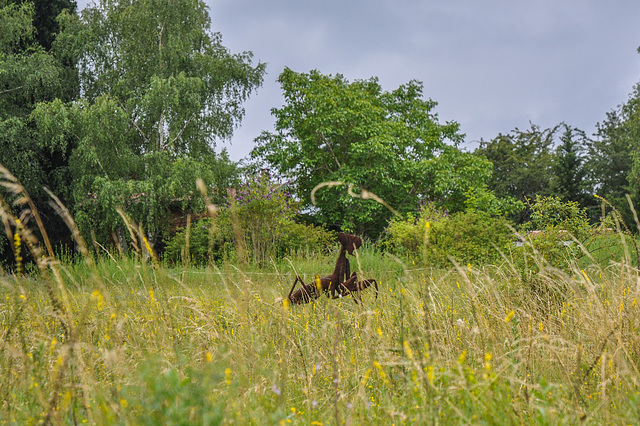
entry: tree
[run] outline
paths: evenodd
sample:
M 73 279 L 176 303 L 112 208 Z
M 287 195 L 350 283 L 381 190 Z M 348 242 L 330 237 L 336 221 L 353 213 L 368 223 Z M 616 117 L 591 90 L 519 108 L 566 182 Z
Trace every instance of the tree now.
M 433 111 L 437 102 L 422 99 L 423 84 L 413 80 L 391 92 L 384 92 L 376 78 L 349 82 L 341 75 L 324 75 L 315 70 L 308 73 L 298 73 L 286 68 L 278 78 L 284 92 L 285 104 L 282 108 L 272 108 L 272 114 L 276 117 L 275 133 L 265 132 L 257 139 L 252 158 L 276 169 L 282 176 L 291 180 L 292 187 L 306 209 L 313 209 L 319 222 L 351 232 L 377 237 L 387 225 L 391 213 L 384 205 L 365 199 L 368 193 L 359 193 L 360 189 L 372 192 L 397 211 L 406 212 L 417 209 L 420 200 L 433 199 L 451 209 L 463 209 L 465 190 L 486 181 L 490 174 L 490 163 L 462 152 L 456 146 L 463 138 L 455 122 L 439 124 Z M 341 182 L 346 185 L 320 188 L 315 194 L 317 203 L 314 207 L 311 202 L 312 191 L 318 185 L 327 182 Z M 359 194 L 361 198 L 354 198 L 349 192 Z
M 207 7 L 202 0 L 101 0 L 83 10 L 80 17 L 67 14 L 62 21 L 63 30 L 54 43 L 77 61 L 83 100 L 70 104 L 56 101 L 40 105 L 36 113 L 38 129 L 47 139 L 60 141 L 70 135 L 77 146 L 71 159 L 71 170 L 74 177 L 73 191 L 76 217 L 84 230 L 101 230 L 103 237 L 122 225 L 113 208 L 120 206 L 125 207 L 136 221 L 143 222 L 153 238 L 158 236 L 166 222 L 171 204 L 177 204 L 183 209 L 200 209 L 195 187 L 196 176 L 211 185 L 219 174 L 216 170 L 221 163 L 214 149 L 217 140 L 228 138 L 244 113 L 242 103 L 262 81 L 265 64 L 251 65 L 252 53 L 232 54 L 221 43 L 221 34 L 211 32 Z
M 578 202 L 581 206 L 586 206 L 587 202 L 591 204 L 592 196 L 586 197 L 590 192 L 588 182 L 584 181 L 587 172 L 584 166 L 583 151 L 586 146 L 587 139 L 585 133 L 578 129 L 563 123 L 559 126 L 565 129 L 560 137 L 560 142 L 555 151 L 552 168 L 553 177 L 551 181 L 551 193 L 565 202 L 571 201 Z
M 3 30 L 0 39 L 0 119 L 7 119 L 13 117 L 24 119 L 28 116 L 38 102 L 52 100 L 58 98 L 69 101 L 75 97 L 78 93 L 76 81 L 65 68 L 63 62 L 64 58 L 56 52 L 49 51 L 39 44 L 36 38 L 42 29 L 34 26 L 35 12 L 33 2 L 25 1 L 18 4 L 0 0 L 0 25 Z
M 537 126 L 532 124 L 530 129 L 523 131 L 517 128 L 507 134 L 500 134 L 490 142 L 482 141 L 475 153 L 489 160 L 493 165 L 493 173 L 488 184 L 489 189 L 499 197 L 512 197 L 523 202 L 533 198 L 537 195 L 547 195 L 551 192 L 550 183 L 552 176 L 552 156 L 551 147 L 558 127 L 542 130 Z M 512 218 L 518 223 L 523 223 L 531 212 L 524 210 Z
M 640 87 L 636 84 L 626 103 L 607 113 L 607 118 L 602 123 L 598 123 L 596 137 L 588 146 L 589 158 L 587 162 L 590 177 L 594 180 L 596 192 L 613 202 L 614 200 L 626 204 L 624 199 L 626 194 L 633 190 L 629 183 L 637 175 L 634 154 L 638 150 L 637 141 L 640 137 Z
M 36 6 L 45 2 L 25 1 L 19 2 L 0 0 L 0 86 L 0 161 L 20 180 L 32 197 L 54 239 L 58 237 L 57 230 L 61 222 L 48 204 L 49 197 L 42 188 L 46 185 L 66 202 L 71 178 L 68 172 L 68 161 L 72 146 L 53 145 L 39 137 L 31 114 L 40 102 L 62 99 L 67 102 L 75 98 L 79 92 L 74 69 L 57 51 L 45 49 L 38 38 L 45 30 L 38 26 Z M 73 9 L 75 2 L 53 2 L 61 7 L 66 4 Z M 52 40 L 56 36 L 52 27 L 49 36 Z M 54 23 L 57 15 L 47 17 Z
M 48 51 L 52 48 L 53 42 L 60 29 L 57 17 L 65 10 L 72 14 L 76 12 L 77 4 L 75 0 L 10 0 L 8 1 L 20 5 L 30 4 L 33 5 L 33 25 L 35 29 L 35 39 L 44 49 Z
M 640 200 L 640 158 L 638 154 L 640 147 L 640 85 L 636 85 L 626 102 L 606 114 L 606 118 L 602 123 L 598 123 L 595 138 L 588 143 L 588 158 L 585 164 L 587 175 L 592 184 L 592 191 L 613 204 L 621 213 L 625 222 L 631 225 L 635 220 L 626 197 L 628 193 L 637 207 Z M 590 209 L 592 220 L 601 217 L 603 213 L 601 209 Z

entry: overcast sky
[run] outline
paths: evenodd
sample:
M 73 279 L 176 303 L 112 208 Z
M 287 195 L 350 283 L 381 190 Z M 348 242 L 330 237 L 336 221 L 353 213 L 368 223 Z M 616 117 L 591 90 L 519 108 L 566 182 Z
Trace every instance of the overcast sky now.
M 457 121 L 466 135 L 465 148 L 474 149 L 481 138 L 487 140 L 518 127 L 525 130 L 531 122 L 544 128 L 553 126 L 563 121 L 592 134 L 596 124 L 606 119 L 606 113 L 626 100 L 633 87 L 640 79 L 640 0 L 540 0 L 530 1 L 508 0 L 324 0 L 207 0 L 213 30 L 222 34 L 223 44 L 233 52 L 252 51 L 256 60 L 268 63 L 264 84 L 245 105 L 246 116 L 230 143 L 225 143 L 233 159 L 245 157 L 253 146 L 253 140 L 263 130 L 273 131 L 274 121 L 269 109 L 282 106 L 283 98 L 276 79 L 286 66 L 300 73 L 316 69 L 325 74 L 342 74 L 350 80 L 378 77 L 384 90 L 390 91 L 412 79 L 424 82 L 424 96 L 438 102 L 436 109 L 440 121 Z M 76 0 L 81 9 L 91 0 Z

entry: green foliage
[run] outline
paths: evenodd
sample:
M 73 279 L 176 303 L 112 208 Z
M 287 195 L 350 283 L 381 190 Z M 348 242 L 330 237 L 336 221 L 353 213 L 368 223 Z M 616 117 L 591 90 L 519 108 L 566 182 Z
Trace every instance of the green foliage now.
M 586 209 L 580 207 L 577 202 L 563 202 L 559 197 L 536 197 L 532 206 L 531 222 L 523 229 L 533 231 L 526 236 L 524 245 L 515 251 L 520 267 L 526 269 L 530 268 L 537 262 L 536 267 L 541 268 L 547 265 L 539 263 L 542 260 L 551 266 L 565 269 L 569 267 L 571 260 L 579 256 L 581 252 L 579 245 L 574 242 L 574 238 L 580 241 L 585 241 L 587 237 L 591 235 L 591 229 Z
M 628 191 L 629 183 L 628 179 L 633 163 L 633 141 L 636 134 L 640 129 L 635 128 L 637 118 L 640 113 L 640 96 L 639 87 L 636 86 L 628 102 L 609 112 L 605 121 L 598 124 L 597 138 L 589 142 L 587 164 L 590 179 L 594 180 L 598 194 L 610 200 L 622 200 Z
M 554 196 L 566 201 L 575 201 L 585 206 L 594 207 L 595 205 L 591 196 L 593 190 L 592 181 L 586 180 L 587 170 L 584 154 L 589 142 L 583 131 L 563 123 L 554 127 L 543 130 L 532 124 L 530 129 L 523 131 L 516 129 L 506 135 L 500 135 L 489 142 L 481 142 L 480 146 L 475 152 L 491 161 L 493 165 L 493 173 L 487 187 L 500 199 L 514 198 L 524 203 L 527 199 L 533 199 L 537 196 Z M 516 209 L 508 215 L 519 224 L 523 224 L 530 219 L 531 208 Z
M 470 188 L 465 194 L 465 206 L 466 210 L 482 212 L 494 217 L 506 216 L 511 217 L 516 215 L 525 208 L 525 204 L 521 201 L 515 198 L 508 196 L 500 198 L 486 186 Z
M 61 21 L 63 29 L 55 44 L 63 54 L 77 62 L 83 94 L 83 100 L 69 104 L 58 101 L 40 104 L 34 116 L 38 130 L 44 140 L 54 145 L 70 139 L 75 148 L 69 162 L 73 183 L 74 212 L 83 231 L 95 230 L 102 244 L 115 231 L 122 233 L 122 222 L 114 208 L 123 207 L 136 222 L 144 224 L 153 243 L 166 230 L 171 210 L 198 212 L 204 209 L 201 197 L 194 196 L 196 179 L 203 179 L 207 186 L 214 188 L 215 202 L 237 179 L 236 167 L 225 153 L 215 154 L 214 147 L 217 138 L 228 138 L 244 113 L 241 104 L 262 81 L 265 64 L 251 65 L 251 54 L 232 55 L 221 43 L 220 35 L 209 30 L 210 20 L 205 3 L 199 0 L 115 2 L 104 0 L 83 9 L 81 17 L 65 14 Z
M 443 220 L 434 222 L 428 230 L 424 259 L 426 265 L 440 267 L 446 267 L 451 264 L 452 260 L 460 264 L 480 265 L 501 263 L 502 259 L 500 251 L 513 240 L 512 233 L 505 218 L 501 217 L 493 217 L 483 212 L 469 210 L 462 212 L 458 212 Z
M 335 243 L 337 236 L 335 232 L 327 230 L 324 227 L 290 221 L 285 223 L 283 229 L 283 233 L 277 243 L 279 257 L 290 256 L 294 254 L 298 257 L 310 256 L 328 252 L 332 248 L 336 245 Z
M 630 194 L 635 204 L 640 200 L 640 170 L 638 154 L 638 139 L 640 135 L 640 85 L 635 85 L 627 101 L 613 110 L 607 113 L 607 118 L 602 123 L 598 123 L 596 138 L 589 143 L 588 152 L 588 159 L 586 163 L 589 177 L 594 183 L 594 192 L 610 201 L 620 211 L 626 223 L 633 223 L 633 216 L 625 195 Z M 600 213 L 598 209 L 593 209 L 592 217 L 597 217 Z
M 0 26 L 3 30 L 0 34 L 0 52 L 3 56 L 8 53 L 14 53 L 19 50 L 24 43 L 30 40 L 34 33 L 34 29 L 32 24 L 33 6 L 27 3 L 18 4 L 10 3 L 6 0 L 0 0 Z
M 448 212 L 438 209 L 433 202 L 428 202 L 422 205 L 417 215 L 409 213 L 404 217 L 394 217 L 390 222 L 381 244 L 384 249 L 394 254 L 402 256 L 411 260 L 421 262 L 424 254 L 424 244 L 428 236 L 428 229 L 434 221 L 446 220 Z
M 54 50 L 47 50 L 39 44 L 35 37 L 40 37 L 44 30 L 39 23 L 41 1 L 0 1 L 0 160 L 21 182 L 30 194 L 54 240 L 61 238 L 62 222 L 48 203 L 50 199 L 42 188 L 46 186 L 59 196 L 65 204 L 69 201 L 71 178 L 68 168 L 72 147 L 66 140 L 64 144 L 54 143 L 42 138 L 38 131 L 33 114 L 39 103 L 59 99 L 70 101 L 78 94 L 78 87 L 72 67 Z M 57 14 L 47 18 L 55 21 Z
M 211 23 L 206 4 L 200 0 L 115 2 L 106 0 L 102 0 L 82 10 L 80 20 L 68 19 L 60 41 L 76 56 L 80 73 L 80 78 L 85 97 L 90 103 L 107 94 L 124 110 L 129 122 L 139 134 L 134 143 L 146 150 L 168 150 L 176 154 L 190 153 L 195 156 L 203 152 L 207 153 L 215 138 L 228 138 L 244 113 L 241 104 L 262 81 L 265 65 L 251 66 L 252 53 L 232 54 L 221 43 L 221 35 L 210 30 Z
M 8 4 L 0 1 L 0 26 L 3 30 L 0 39 L 0 113 L 0 120 L 16 117 L 23 120 L 28 116 L 38 102 L 50 101 L 56 98 L 70 100 L 77 94 L 77 84 L 59 55 L 54 51 L 49 52 L 35 42 L 34 37 L 39 29 L 33 27 L 34 11 L 33 5 L 29 1 L 19 4 Z
M 493 173 L 489 182 L 489 187 L 499 196 L 511 196 L 523 200 L 547 192 L 551 174 L 550 167 L 552 163 L 550 149 L 553 144 L 553 140 L 556 128 L 540 130 L 540 127 L 532 124 L 530 129 L 525 130 L 515 129 L 508 134 L 501 134 L 489 142 L 483 141 L 475 152 L 491 161 L 493 165 Z
M 565 231 L 578 238 L 583 237 L 589 228 L 589 221 L 585 210 L 579 206 L 578 202 L 570 201 L 564 202 L 558 197 L 545 197 L 537 196 L 532 207 L 532 213 L 530 226 L 534 229 L 549 231 L 561 230 Z
M 419 217 L 415 217 L 410 213 L 404 218 L 394 217 L 390 223 L 383 240 L 381 241 L 381 245 L 385 250 L 408 259 L 415 263 L 416 260 L 420 261 L 422 256 L 425 238 L 426 222 Z
M 489 160 L 493 165 L 493 172 L 488 183 L 488 188 L 501 198 L 512 197 L 522 202 L 537 195 L 549 195 L 550 190 L 549 183 L 552 178 L 552 154 L 550 150 L 556 130 L 556 128 L 542 130 L 537 126 L 532 124 L 531 128 L 523 131 L 517 128 L 508 134 L 501 134 L 489 142 L 481 141 L 480 146 L 474 153 Z M 529 211 L 524 210 L 511 217 L 518 223 L 524 223 L 528 218 Z
M 224 373 L 213 368 L 203 370 L 201 369 L 187 368 L 183 371 L 175 368 L 166 369 L 158 362 L 151 361 L 143 366 L 140 372 L 141 383 L 135 386 L 127 386 L 124 391 L 131 403 L 131 407 L 127 401 L 127 406 L 133 413 L 137 413 L 136 423 L 143 425 L 180 425 L 201 424 L 212 425 L 221 424 L 224 417 L 225 404 L 218 402 L 211 392 L 211 388 L 221 382 L 224 377 Z
M 463 139 L 455 122 L 439 124 L 433 110 L 436 105 L 435 101 L 422 99 L 422 83 L 413 80 L 391 92 L 384 92 L 375 78 L 350 82 L 340 75 L 328 76 L 315 71 L 298 73 L 286 68 L 279 77 L 285 99 L 285 106 L 271 110 L 276 119 L 276 133 L 265 132 L 256 140 L 257 146 L 252 152 L 252 157 L 270 164 L 282 175 L 292 180 L 292 187 L 305 208 L 313 209 L 319 222 L 361 235 L 377 237 L 386 225 L 392 213 L 384 206 L 372 200 L 352 197 L 345 185 L 321 188 L 315 193 L 317 204 L 311 206 L 311 193 L 317 185 L 328 182 L 339 182 L 352 186 L 352 192 L 358 194 L 358 187 L 372 192 L 396 210 L 405 213 L 411 211 L 423 198 L 437 199 L 442 206 L 453 209 L 463 209 L 464 192 L 470 188 L 482 184 L 490 175 L 490 163 L 460 151 L 454 146 Z
M 116 165 L 111 169 L 105 169 L 105 176 L 84 176 L 76 182 L 75 196 L 78 203 L 76 207 L 76 220 L 83 231 L 94 229 L 99 240 L 104 241 L 114 229 L 123 229 L 122 220 L 115 209 L 120 206 L 136 221 L 143 224 L 150 235 L 150 240 L 154 242 L 168 229 L 171 212 L 200 212 L 204 210 L 204 203 L 196 188 L 196 179 L 200 179 L 217 190 L 228 187 L 229 180 L 233 180 L 233 174 L 224 176 L 225 181 L 215 181 L 221 177 L 216 171 L 218 163 L 226 167 L 229 157 L 218 157 L 212 153 L 211 157 L 198 161 L 189 157 L 171 158 L 166 152 L 143 157 L 146 164 L 141 164 L 141 159 L 132 155 L 128 158 L 132 165 L 127 171 L 131 173 L 140 172 L 140 176 L 149 176 L 145 179 L 118 179 Z M 120 168 L 126 163 L 127 158 L 124 154 Z
M 406 220 L 396 220 L 392 221 L 387 231 L 389 235 L 384 246 L 393 253 L 407 257 L 415 262 L 434 267 L 450 267 L 452 260 L 461 264 L 481 265 L 500 262 L 501 256 L 499 252 L 512 240 L 512 234 L 504 217 L 494 217 L 483 211 L 468 210 L 449 215 L 435 210 L 430 206 L 426 206 L 417 219 L 410 214 Z
M 64 11 L 71 13 L 76 13 L 77 5 L 75 0 L 9 0 L 9 3 L 13 3 L 21 7 L 28 7 L 33 9 L 33 17 L 34 35 L 35 41 L 46 50 L 51 50 L 54 41 L 60 29 L 59 27 L 58 16 Z M 3 28 L 3 33 L 15 30 L 15 28 L 7 28 L 0 24 L 0 28 Z
M 279 183 L 273 178 L 268 170 L 263 170 L 257 175 L 249 177 L 229 198 L 227 206 L 232 222 L 237 220 L 237 224 L 248 240 L 251 250 L 252 260 L 260 264 L 270 261 L 275 255 L 276 242 L 280 239 L 284 231 L 284 225 L 292 220 L 297 210 L 297 204 L 288 191 L 287 186 Z
M 220 262 L 230 258 L 234 249 L 231 237 L 231 229 L 220 221 L 213 222 L 210 218 L 204 218 L 193 222 L 189 228 L 179 228 L 176 233 L 166 238 L 164 242 L 165 246 L 163 257 L 170 265 L 184 265 L 205 266 Z M 187 246 L 187 232 L 189 236 L 189 243 Z
M 586 136 L 583 131 L 564 124 L 560 125 L 565 129 L 560 136 L 560 143 L 556 149 L 552 168 L 553 174 L 553 178 L 551 182 L 551 191 L 554 195 L 564 201 L 573 201 L 585 206 L 586 203 L 594 204 L 589 184 L 585 179 L 587 171 L 584 165 L 584 160 L 583 151 L 586 146 Z
M 226 261 L 237 261 L 236 254 L 236 248 L 230 214 L 228 210 L 220 212 L 214 225 L 210 218 L 202 219 L 192 223 L 189 233 L 189 245 L 187 251 L 186 236 L 186 228 L 181 228 L 173 235 L 165 239 L 165 249 L 163 255 L 164 260 L 171 265 L 183 265 L 204 266 L 214 264 L 220 265 Z M 262 261 L 278 260 L 288 257 L 294 256 L 302 258 L 328 252 L 335 244 L 336 237 L 335 232 L 329 231 L 321 227 L 290 221 L 284 221 L 269 248 L 269 257 Z M 249 238 L 249 247 L 253 247 Z
M 189 245 L 187 250 L 187 229 L 183 228 L 165 240 L 165 259 L 171 263 L 205 265 L 242 256 L 256 264 L 267 264 L 272 260 L 295 254 L 312 254 L 319 253 L 334 245 L 335 233 L 320 227 L 295 222 L 297 204 L 292 198 L 286 185 L 279 183 L 264 169 L 257 175 L 251 177 L 240 185 L 237 189 L 230 190 L 225 203 L 214 219 L 206 218 L 193 223 L 189 231 Z

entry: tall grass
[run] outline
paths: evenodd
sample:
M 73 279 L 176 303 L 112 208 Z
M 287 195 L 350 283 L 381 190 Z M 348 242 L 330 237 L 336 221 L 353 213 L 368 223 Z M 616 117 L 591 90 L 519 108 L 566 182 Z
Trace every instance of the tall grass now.
M 280 301 L 295 276 L 292 266 L 242 272 L 230 265 L 222 270 L 158 269 L 132 259 L 100 259 L 94 264 L 59 265 L 67 302 L 65 310 L 72 332 L 67 338 L 63 324 L 51 304 L 44 281 L 52 277 L 4 277 L 0 280 L 2 329 L 0 371 L 3 423 L 31 424 L 46 420 L 55 423 L 129 423 L 133 424 L 260 423 L 338 424 L 439 422 L 560 423 L 574 424 L 584 420 L 608 423 L 629 423 L 639 418 L 638 355 L 640 348 L 637 271 L 622 261 L 608 267 L 562 272 L 552 270 L 535 278 L 537 287 L 506 267 L 478 270 L 465 267 L 449 271 L 403 270 L 374 252 L 361 254 L 365 276 L 380 278 L 382 291 L 377 301 L 368 290 L 361 305 L 346 298 L 333 302 L 323 297 L 313 304 L 286 309 Z M 319 265 L 301 263 L 296 273 L 312 277 Z
M 260 268 L 228 264 L 216 269 L 166 268 L 151 254 L 133 259 L 109 254 L 79 262 L 61 262 L 37 248 L 39 244 L 31 232 L 31 248 L 41 255 L 40 270 L 30 275 L 0 276 L 0 424 L 72 423 L 109 424 L 282 424 L 567 423 L 635 423 L 640 416 L 639 382 L 640 320 L 638 273 L 624 253 L 603 266 L 596 264 L 560 271 L 537 263 L 536 273 L 518 270 L 512 263 L 480 269 L 457 265 L 447 270 L 415 269 L 367 247 L 351 263 L 365 278 L 379 279 L 381 292 L 377 300 L 369 288 L 358 305 L 350 297 L 332 301 L 324 297 L 309 305 L 288 307 L 282 302 L 296 274 L 309 282 L 316 274 L 329 275 L 336 256 L 294 257 Z M 144 254 L 144 232 L 132 223 L 128 227 Z M 6 211 L 3 216 L 14 227 L 16 218 Z

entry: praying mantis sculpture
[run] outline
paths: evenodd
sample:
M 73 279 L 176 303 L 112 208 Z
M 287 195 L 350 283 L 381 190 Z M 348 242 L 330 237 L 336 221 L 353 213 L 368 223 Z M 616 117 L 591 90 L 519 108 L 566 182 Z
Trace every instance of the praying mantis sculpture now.
M 350 293 L 356 302 L 355 294 L 359 293 L 373 284 L 376 290 L 376 299 L 378 294 L 378 286 L 377 281 L 373 279 L 369 279 L 358 281 L 356 273 L 351 274 L 350 269 L 350 264 L 346 254 L 352 255 L 362 244 L 360 237 L 340 232 L 338 235 L 338 240 L 341 244 L 341 249 L 333 272 L 331 276 L 326 276 L 321 278 L 317 276 L 314 284 L 307 284 L 297 275 L 287 299 L 293 304 L 304 304 L 318 298 L 323 292 L 332 299 L 340 298 Z M 294 292 L 295 287 L 300 282 L 301 288 Z

